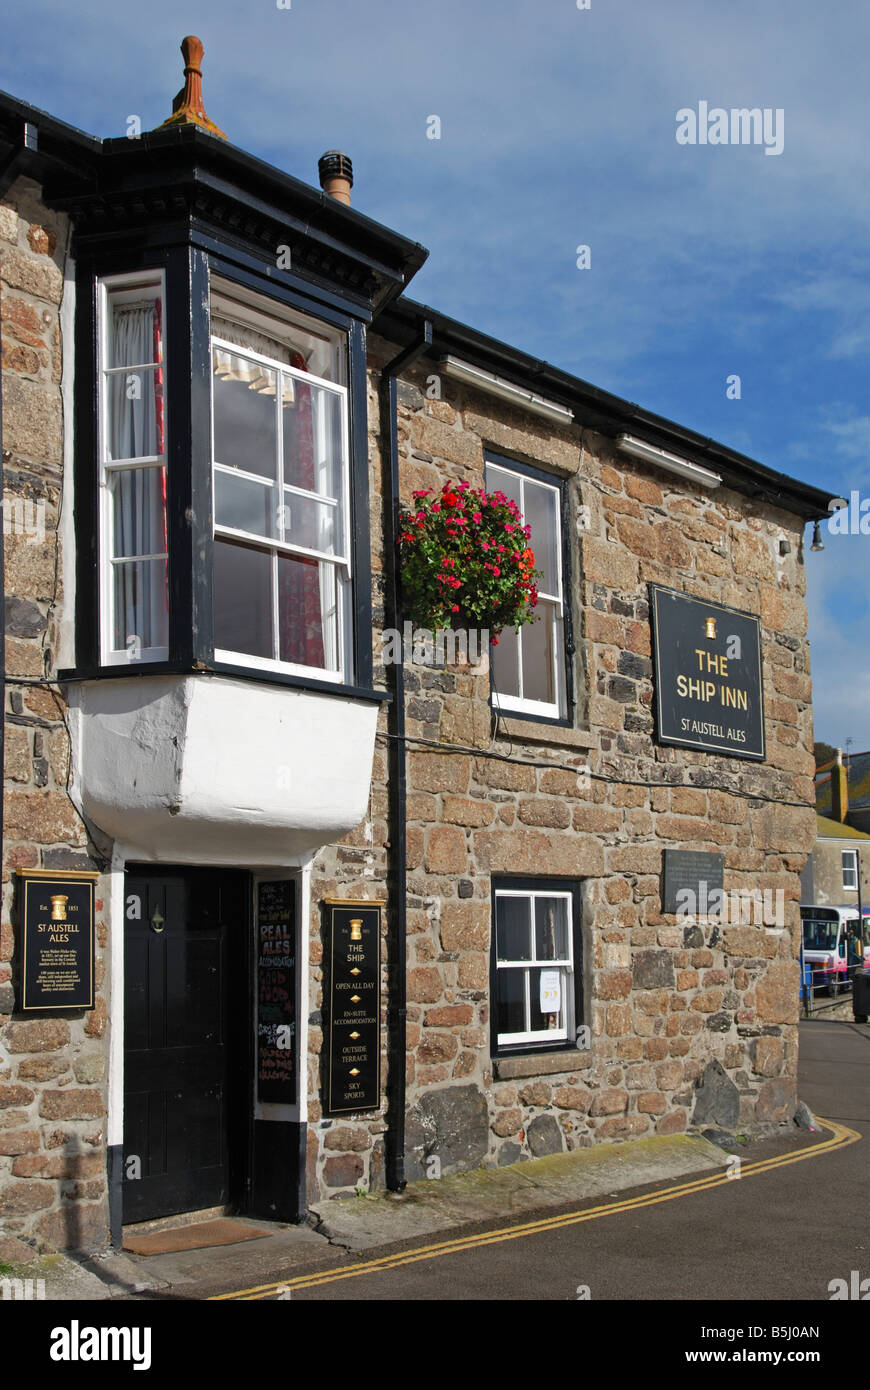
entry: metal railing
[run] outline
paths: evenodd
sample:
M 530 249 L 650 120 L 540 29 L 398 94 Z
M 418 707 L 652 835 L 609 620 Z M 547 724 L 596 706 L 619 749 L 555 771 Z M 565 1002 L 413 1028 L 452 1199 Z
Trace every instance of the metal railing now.
M 802 949 L 800 958 L 801 974 L 801 1003 L 804 1016 L 809 1017 L 815 1014 L 827 1012 L 841 1005 L 851 995 L 855 970 L 863 968 L 863 961 L 852 961 L 842 970 L 834 970 L 830 967 L 805 960 Z

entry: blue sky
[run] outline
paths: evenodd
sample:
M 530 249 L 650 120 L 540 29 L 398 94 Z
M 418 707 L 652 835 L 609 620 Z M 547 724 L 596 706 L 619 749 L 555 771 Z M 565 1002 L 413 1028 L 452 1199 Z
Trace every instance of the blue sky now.
M 354 206 L 430 248 L 430 260 L 411 285 L 414 298 L 836 495 L 870 497 L 870 286 L 865 268 L 870 234 L 865 54 L 870 46 L 870 10 L 859 0 L 771 0 L 699 5 L 698 0 L 591 0 L 588 11 L 567 0 L 293 0 L 282 10 L 274 0 L 118 3 L 84 0 L 70 7 L 30 0 L 4 14 L 0 87 L 100 137 L 125 134 L 130 114 L 151 129 L 167 115 L 181 82 L 180 38 L 190 32 L 203 38 L 205 108 L 236 144 L 316 185 L 316 159 L 327 148 L 342 148 L 354 159 Z M 817 739 L 870 749 L 870 535 L 830 536 L 824 527 L 825 552 L 806 555 Z M 675 112 L 704 102 L 718 106 L 782 109 L 784 148 L 767 156 L 762 146 L 677 144 Z M 726 399 L 726 376 L 741 376 L 741 400 Z M 576 246 L 591 247 L 591 269 L 577 270 Z M 441 140 L 427 139 L 427 117 L 440 116 Z

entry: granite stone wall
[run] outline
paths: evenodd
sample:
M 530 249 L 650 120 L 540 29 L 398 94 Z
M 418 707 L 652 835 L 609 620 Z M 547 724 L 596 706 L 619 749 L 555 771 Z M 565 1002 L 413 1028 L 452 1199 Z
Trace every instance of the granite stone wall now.
M 573 581 L 575 722 L 570 729 L 492 713 L 488 666 L 406 666 L 408 925 L 407 1176 L 422 1177 L 630 1137 L 680 1132 L 694 1123 L 754 1127 L 788 1122 L 795 1108 L 800 873 L 815 838 L 810 674 L 800 520 L 723 488 L 714 494 L 618 455 L 613 442 L 576 426 L 560 429 L 444 377 L 424 363 L 399 387 L 400 496 L 462 478 L 481 486 L 486 448 L 567 480 Z M 649 585 L 651 581 L 760 615 L 762 624 L 767 757 L 763 765 L 654 743 Z M 495 873 L 582 881 L 585 1015 L 592 1047 L 572 1052 L 492 1058 L 490 1044 L 491 878 Z M 783 895 L 779 926 L 705 918 L 688 926 L 660 910 L 662 856 L 665 848 L 707 849 L 724 854 L 726 891 L 763 889 Z M 348 840 L 316 857 L 312 882 L 314 950 L 312 1007 L 319 1008 L 320 948 L 317 899 L 329 895 L 387 898 L 385 742 L 375 758 L 370 816 Z M 310 1191 L 312 1199 L 382 1182 L 383 1119 L 321 1120 L 316 1067 L 321 1036 L 311 1033 Z M 377 369 L 396 349 L 370 338 L 371 387 L 372 527 L 376 612 L 382 557 Z M 390 958 L 392 903 L 384 916 L 385 958 Z
M 14 1013 L 13 969 L 17 969 L 22 944 L 16 922 L 16 869 L 95 870 L 101 866 L 89 852 L 87 832 L 68 794 L 70 746 L 63 689 L 56 684 L 58 639 L 64 604 L 59 527 L 63 495 L 63 436 L 61 310 L 68 229 L 66 219 L 42 206 L 37 185 L 19 178 L 0 205 L 0 333 L 2 370 L 6 668 L 3 898 L 0 925 L 0 1257 L 14 1261 L 19 1241 L 62 1248 L 99 1245 L 106 1239 L 108 1220 L 106 1175 L 108 930 L 104 909 L 107 880 L 97 881 L 96 1008 L 32 1017 Z

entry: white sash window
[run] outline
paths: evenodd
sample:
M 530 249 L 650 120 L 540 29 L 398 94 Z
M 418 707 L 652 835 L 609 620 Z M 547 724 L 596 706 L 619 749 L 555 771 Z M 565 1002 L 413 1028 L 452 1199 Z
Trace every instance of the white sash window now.
M 163 660 L 168 656 L 167 496 L 164 335 L 164 293 L 162 277 L 159 273 L 108 278 L 99 283 L 100 426 L 99 431 L 99 473 L 101 522 L 102 654 L 106 665 Z
M 535 568 L 543 573 L 538 583 L 538 601 L 533 622 L 518 629 L 504 628 L 491 652 L 492 703 L 500 710 L 557 719 L 566 713 L 565 658 L 560 493 L 559 488 L 487 460 L 485 471 L 487 493 L 502 492 L 516 504 L 532 534 L 526 543 L 534 550 Z
M 277 308 L 253 299 L 239 300 L 220 292 L 212 294 L 212 338 L 215 657 L 230 663 L 307 674 L 334 681 L 347 681 L 350 668 L 350 547 L 348 405 L 342 336 L 296 315 L 275 319 Z
M 574 1039 L 575 1017 L 573 893 L 559 890 L 555 884 L 550 888 L 543 884 L 540 891 L 497 887 L 495 893 L 494 951 L 495 955 L 495 1030 L 499 1047 L 534 1044 L 560 1044 Z

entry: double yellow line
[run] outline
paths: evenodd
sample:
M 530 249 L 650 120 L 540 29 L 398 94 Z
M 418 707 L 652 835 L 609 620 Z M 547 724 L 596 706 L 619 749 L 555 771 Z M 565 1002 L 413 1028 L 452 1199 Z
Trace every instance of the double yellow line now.
M 612 1202 L 580 1211 L 569 1212 L 506 1228 L 453 1239 L 370 1260 L 212 1297 L 209 1301 L 255 1301 L 273 1298 L 280 1292 L 290 1292 L 393 1269 L 418 1262 L 539 1234 L 626 1211 L 637 1210 L 724 1185 L 735 1179 L 728 1173 L 719 1173 L 643 1195 Z M 817 1123 L 831 1132 L 831 1138 L 792 1154 L 740 1165 L 737 1174 L 740 1180 L 829 1153 L 859 1141 L 862 1135 L 836 1122 L 818 1119 Z

